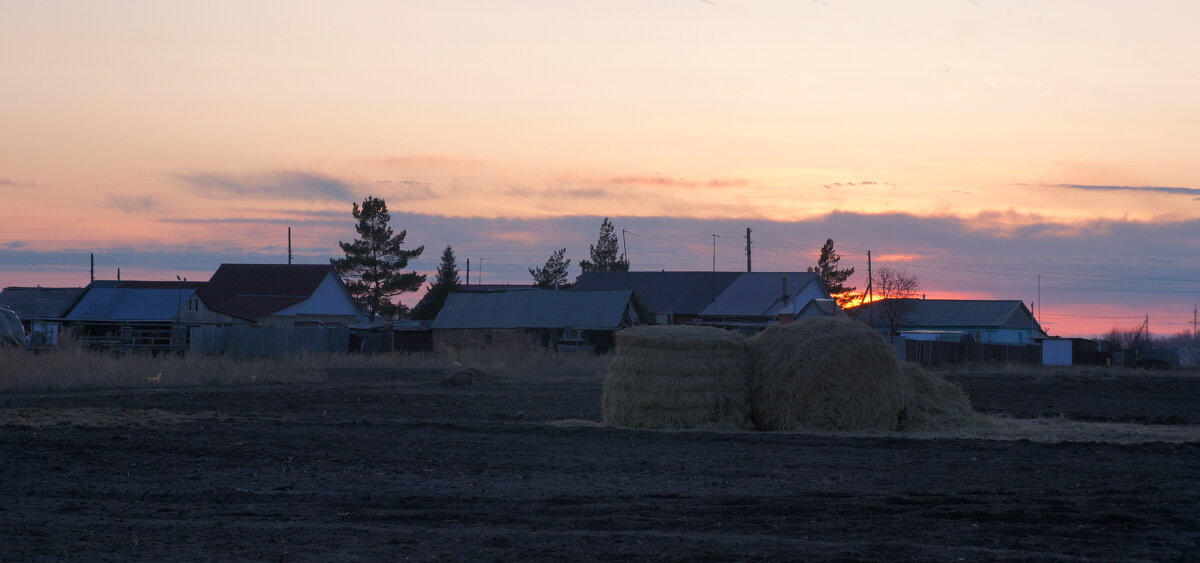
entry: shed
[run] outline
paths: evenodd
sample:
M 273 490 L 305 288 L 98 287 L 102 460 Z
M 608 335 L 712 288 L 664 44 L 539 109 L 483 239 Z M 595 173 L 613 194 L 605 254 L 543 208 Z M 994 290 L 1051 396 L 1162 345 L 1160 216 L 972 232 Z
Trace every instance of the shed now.
M 188 348 L 188 327 L 226 322 L 229 318 L 207 309 L 196 295 L 205 282 L 143 281 L 95 281 L 90 284 L 78 301 L 64 317 L 65 323 L 75 328 L 84 343 L 95 346 L 112 348 L 121 351 L 147 350 L 154 351 L 182 351 Z
M 1102 365 L 1106 363 L 1108 356 L 1099 341 L 1090 339 L 1049 337 L 1041 340 L 1042 352 L 1042 364 L 1048 366 L 1097 365 Z
M 8 287 L 0 291 L 0 306 L 6 306 L 13 310 L 22 320 L 28 330 L 30 322 L 37 320 L 61 320 L 84 292 L 84 288 L 47 288 L 37 286 L 33 287 Z
M 637 316 L 631 301 L 632 292 L 627 290 L 607 291 L 533 290 L 486 292 L 452 292 L 432 325 L 434 349 L 469 348 L 548 348 L 562 350 L 585 349 L 601 352 L 612 348 L 614 331 L 634 323 Z

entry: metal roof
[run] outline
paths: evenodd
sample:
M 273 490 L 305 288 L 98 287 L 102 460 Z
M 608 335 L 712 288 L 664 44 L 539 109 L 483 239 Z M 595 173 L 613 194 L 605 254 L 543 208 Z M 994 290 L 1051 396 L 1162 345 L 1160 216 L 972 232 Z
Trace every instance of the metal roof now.
M 309 299 L 329 274 L 337 275 L 330 264 L 305 265 L 291 264 L 222 264 L 209 281 L 200 291 L 200 296 L 210 309 L 237 317 L 252 320 L 271 314 Z
M 0 305 L 7 306 L 23 319 L 50 319 L 61 318 L 76 301 L 83 292 L 85 288 L 52 288 L 30 287 L 9 287 L 0 292 Z
M 649 309 L 658 313 L 670 313 L 686 315 L 698 315 L 723 291 L 745 273 L 741 272 L 664 271 L 650 272 L 584 272 L 569 291 L 620 290 L 632 290 Z
M 495 292 L 454 292 L 449 295 L 444 306 L 433 323 L 432 329 L 531 328 L 562 328 L 604 330 L 613 330 L 622 326 L 627 319 L 630 306 L 631 292 L 627 290 L 610 291 L 519 290 Z
M 724 290 L 719 293 L 714 301 L 702 310 L 701 314 L 707 316 L 772 316 L 779 309 L 801 294 L 818 277 L 816 273 L 802 272 L 781 273 L 777 272 L 756 273 L 742 274 Z M 824 297 L 828 295 L 817 290 L 818 295 Z
M 177 319 L 183 304 L 196 293 L 196 289 L 138 289 L 118 287 L 91 287 L 65 317 L 69 320 L 105 321 L 171 321 Z
M 1032 315 L 1020 300 L 961 300 L 939 299 L 911 299 L 912 309 L 906 314 L 902 326 L 907 327 L 936 328 L 961 327 L 996 327 L 1029 328 L 1033 322 Z M 858 307 L 857 318 L 862 321 L 868 319 L 872 308 L 876 308 L 874 316 L 876 323 L 887 323 L 882 304 L 888 300 L 880 300 Z

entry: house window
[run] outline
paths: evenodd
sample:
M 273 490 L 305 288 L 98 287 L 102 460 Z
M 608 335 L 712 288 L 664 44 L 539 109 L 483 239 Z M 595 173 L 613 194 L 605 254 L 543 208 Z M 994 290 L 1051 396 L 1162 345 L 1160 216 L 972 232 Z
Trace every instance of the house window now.
M 575 329 L 568 329 L 563 331 L 563 341 L 582 341 L 582 331 Z

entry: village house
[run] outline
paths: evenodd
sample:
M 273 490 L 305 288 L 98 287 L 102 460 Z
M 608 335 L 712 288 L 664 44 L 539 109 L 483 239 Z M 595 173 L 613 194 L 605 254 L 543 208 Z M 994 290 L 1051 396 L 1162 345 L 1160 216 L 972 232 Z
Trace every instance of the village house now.
M 835 316 L 841 313 L 816 273 L 809 272 L 712 272 L 651 271 L 647 272 L 584 272 L 570 291 L 630 289 L 638 300 L 653 312 L 658 324 L 702 324 L 746 331 L 758 331 L 772 323 L 809 316 Z
M 1021 300 L 979 300 L 923 299 L 888 300 L 884 299 L 865 304 L 847 312 L 856 319 L 884 331 L 892 330 L 908 340 L 947 340 L 960 341 L 965 338 L 978 343 L 1013 344 L 1031 344 L 1046 335 L 1027 306 Z M 901 305 L 903 313 L 900 317 L 896 327 L 890 327 L 887 309 L 889 303 Z
M 222 264 L 207 283 L 200 287 L 197 295 L 209 308 L 232 318 L 235 324 L 250 324 L 262 326 L 289 327 L 300 325 L 342 324 L 347 325 L 364 320 L 363 316 L 341 279 L 330 264 L 305 265 L 285 264 Z
M 604 352 L 612 349 L 615 331 L 636 323 L 637 315 L 628 290 L 604 291 L 566 291 L 535 289 L 524 289 L 512 291 L 477 292 L 452 292 L 432 325 L 434 350 L 498 348 L 505 349 L 528 349 L 581 350 Z

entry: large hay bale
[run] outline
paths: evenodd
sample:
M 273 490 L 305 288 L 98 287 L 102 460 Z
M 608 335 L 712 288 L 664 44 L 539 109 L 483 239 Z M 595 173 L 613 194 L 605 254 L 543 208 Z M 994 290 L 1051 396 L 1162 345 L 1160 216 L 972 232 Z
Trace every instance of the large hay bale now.
M 749 341 L 753 367 L 750 394 L 750 404 L 753 421 L 760 430 L 792 430 L 804 428 L 834 430 L 896 430 L 908 390 L 893 349 L 877 332 L 862 323 L 841 318 L 809 318 L 785 325 L 773 325 Z
M 927 372 L 916 364 L 906 363 L 902 366 L 902 373 L 907 381 L 910 392 L 900 419 L 900 431 L 934 431 L 979 426 L 985 424 L 984 418 L 974 411 L 966 394 L 957 386 L 937 375 Z
M 616 334 L 616 348 L 605 383 L 601 406 L 605 425 L 632 428 L 685 429 L 689 428 L 730 429 L 748 428 L 747 385 L 750 365 L 744 339 L 735 333 L 710 327 L 674 326 L 643 326 L 622 330 Z

